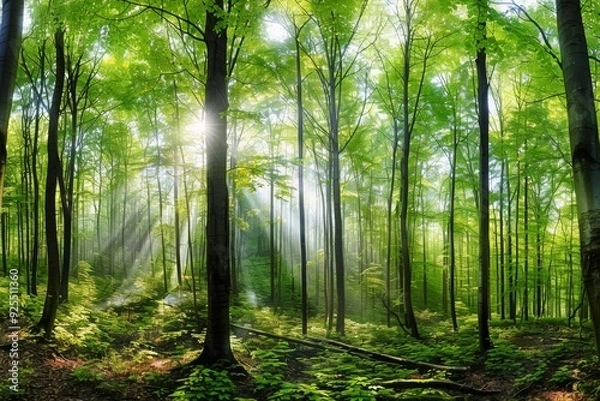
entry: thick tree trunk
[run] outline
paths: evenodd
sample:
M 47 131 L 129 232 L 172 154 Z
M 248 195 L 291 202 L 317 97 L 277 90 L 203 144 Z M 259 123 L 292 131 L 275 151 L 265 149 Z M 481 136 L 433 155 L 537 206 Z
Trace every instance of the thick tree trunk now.
M 48 273 L 46 298 L 42 315 L 37 327 L 44 330 L 46 338 L 51 336 L 56 316 L 60 292 L 60 261 L 56 217 L 56 193 L 58 178 L 61 173 L 61 169 L 58 148 L 58 126 L 64 83 L 65 68 L 64 63 L 64 32 L 60 29 L 55 32 L 56 62 L 56 78 L 49 119 L 47 147 L 48 151 L 48 165 L 46 181 L 45 210 L 45 219 Z
M 487 13 L 488 9 L 487 0 L 479 0 L 478 8 L 480 17 L 477 28 L 478 36 L 476 65 L 477 71 L 480 140 L 480 200 L 479 205 L 480 219 L 479 226 L 480 230 L 479 237 L 480 278 L 479 283 L 478 306 L 479 338 L 480 350 L 485 351 L 493 347 L 490 338 L 488 321 L 489 315 L 489 296 L 490 253 L 489 232 L 489 118 L 488 95 L 488 82 L 486 64 L 486 50 L 485 46 Z
M 229 246 L 229 202 L 226 176 L 227 156 L 227 121 L 226 112 L 228 108 L 227 71 L 227 31 L 223 16 L 225 12 L 223 0 L 215 0 L 214 9 L 207 10 L 206 17 L 205 39 L 207 52 L 207 72 L 205 96 L 205 116 L 207 187 L 207 261 L 208 309 L 207 330 L 203 350 L 197 361 L 209 365 L 222 361 L 229 364 L 236 364 L 230 345 L 229 308 L 230 283 Z
M 592 323 L 595 335 L 597 352 L 600 357 L 600 148 L 598 136 L 598 128 L 587 48 L 587 43 L 582 19 L 580 2 L 576 0 L 556 0 L 557 18 L 559 41 L 561 51 L 564 83 L 567 101 L 571 153 L 579 222 L 583 284 L 588 297 Z
M 7 151 L 7 138 L 9 121 L 12 107 L 12 100 L 17 73 L 19 56 L 21 45 L 24 5 L 24 0 L 3 0 L 2 9 L 2 20 L 0 28 L 0 211 L 2 207 L 2 198 L 6 173 Z

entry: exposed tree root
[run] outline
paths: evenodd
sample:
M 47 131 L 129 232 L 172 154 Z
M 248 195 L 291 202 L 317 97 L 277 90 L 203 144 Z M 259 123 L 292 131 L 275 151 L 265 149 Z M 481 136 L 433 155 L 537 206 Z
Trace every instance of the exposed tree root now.
M 459 392 L 465 394 L 480 396 L 491 396 L 499 394 L 499 391 L 478 389 L 448 380 L 428 379 L 398 379 L 394 380 L 378 383 L 384 387 L 396 390 L 404 390 L 420 388 L 436 389 L 438 390 Z

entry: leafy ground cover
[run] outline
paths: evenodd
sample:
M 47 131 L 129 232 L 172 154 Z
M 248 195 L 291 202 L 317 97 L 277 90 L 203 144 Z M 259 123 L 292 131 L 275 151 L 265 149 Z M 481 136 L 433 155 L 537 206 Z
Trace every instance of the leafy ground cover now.
M 562 321 L 542 320 L 517 323 L 493 321 L 492 332 L 495 346 L 484 359 L 477 350 L 475 317 L 462 318 L 459 333 L 452 332 L 447 321 L 431 314 L 420 316 L 428 321 L 423 327 L 423 341 L 407 338 L 400 330 L 379 325 L 348 321 L 347 335 L 342 341 L 362 347 L 424 362 L 468 367 L 467 372 L 420 371 L 380 362 L 342 352 L 333 352 L 268 338 L 237 330 L 233 343 L 236 355 L 245 372 L 203 368 L 189 364 L 201 350 L 202 333 L 198 332 L 196 320 L 186 312 L 188 306 L 168 307 L 150 299 L 140 299 L 125 308 L 99 310 L 89 305 L 66 305 L 61 307 L 55 339 L 49 343 L 31 335 L 20 339 L 20 395 L 13 394 L 6 379 L 0 383 L 0 399 L 87 400 L 234 400 L 243 401 L 326 400 L 593 400 L 600 399 L 600 368 L 591 348 L 590 334 L 586 327 L 569 328 Z M 393 390 L 382 384 L 389 380 L 428 378 L 454 381 L 468 386 L 499 392 L 486 397 L 465 395 L 460 392 L 427 389 Z M 300 338 L 298 322 L 283 315 L 275 315 L 266 309 L 255 311 L 243 309 L 235 315 L 250 325 L 272 332 Z M 327 335 L 315 321 L 310 334 L 317 337 Z M 8 352 L 1 352 L 0 366 L 9 366 Z M 30 313 L 38 309 L 37 300 L 24 307 Z
M 468 367 L 462 372 L 439 369 L 418 369 L 380 362 L 362 356 L 256 335 L 247 330 L 233 329 L 233 346 L 235 354 L 243 370 L 209 369 L 191 364 L 202 349 L 202 317 L 189 312 L 193 309 L 188 300 L 178 304 L 157 301 L 155 294 L 131 296 L 119 304 L 107 302 L 102 285 L 83 278 L 74 289 L 69 303 L 60 306 L 54 338 L 50 341 L 28 334 L 27 327 L 40 315 L 43 297 L 21 296 L 19 352 L 19 391 L 16 395 L 8 382 L 11 343 L 8 319 L 0 325 L 0 367 L 0 400 L 89 401 L 137 400 L 168 401 L 235 400 L 239 401 L 336 400 L 360 401 L 379 400 L 600 400 L 600 367 L 592 346 L 590 329 L 586 324 L 569 328 L 564 320 L 533 320 L 517 323 L 493 319 L 491 324 L 494 347 L 484 358 L 478 351 L 476 316 L 464 316 L 459 320 L 460 330 L 453 333 L 449 320 L 427 311 L 418 315 L 423 339 L 418 341 L 408 337 L 399 328 L 347 320 L 346 337 L 337 340 L 370 350 L 428 363 Z M 231 318 L 240 325 L 294 338 L 301 338 L 299 321 L 283 313 L 275 314 L 266 308 L 257 309 L 237 304 Z M 451 381 L 472 388 L 497 392 L 486 396 L 430 388 L 394 389 L 387 383 L 398 379 Z M 317 315 L 310 323 L 310 336 L 324 338 L 327 334 Z

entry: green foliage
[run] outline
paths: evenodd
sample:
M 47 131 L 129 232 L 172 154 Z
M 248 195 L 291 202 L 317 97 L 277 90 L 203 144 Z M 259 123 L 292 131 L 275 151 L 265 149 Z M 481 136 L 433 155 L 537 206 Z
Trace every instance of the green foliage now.
M 85 261 L 79 261 L 76 266 L 75 269 L 76 274 L 75 279 L 69 282 L 69 300 L 72 304 L 90 306 L 95 302 L 97 302 L 98 294 L 95 278 L 93 274 L 93 266 Z
M 576 369 L 580 376 L 584 376 L 580 380 L 574 387 L 583 393 L 587 398 L 594 400 L 600 399 L 600 365 L 597 357 L 587 357 L 577 362 Z
M 284 381 L 285 374 L 287 366 L 287 362 L 285 361 L 286 355 L 292 351 L 287 342 L 280 341 L 276 343 L 274 347 L 270 348 L 264 348 L 258 349 L 252 352 L 252 357 L 259 362 L 258 373 L 255 378 L 255 383 L 257 390 L 276 389 L 280 387 Z
M 99 312 L 94 311 L 82 305 L 69 304 L 67 305 L 61 305 L 54 332 L 56 340 L 66 349 L 76 349 L 84 356 L 94 358 L 98 358 L 105 354 L 112 346 L 112 337 L 100 328 L 95 322 L 99 320 Z
M 182 380 L 183 384 L 174 392 L 169 397 L 176 401 L 196 401 L 231 400 L 235 399 L 233 393 L 235 388 L 234 384 L 229 376 L 227 371 L 220 371 L 214 370 L 202 367 L 196 369 L 186 378 Z
M 564 386 L 570 382 L 574 379 L 573 375 L 574 375 L 573 369 L 568 366 L 563 365 L 558 368 L 552 375 L 549 382 L 560 386 Z
M 525 374 L 525 367 L 523 362 L 526 358 L 526 356 L 521 349 L 512 344 L 501 341 L 494 342 L 494 348 L 488 351 L 485 366 L 487 372 L 495 376 L 504 377 L 520 376 Z
M 93 384 L 101 383 L 104 379 L 104 375 L 96 370 L 91 368 L 87 366 L 81 366 L 76 368 L 71 372 L 71 376 L 75 378 L 78 381 L 84 383 L 95 383 Z
M 347 388 L 341 392 L 341 394 L 345 400 L 358 401 L 374 401 L 380 399 L 385 396 L 392 396 L 394 392 L 390 389 L 386 389 L 379 385 L 373 383 L 379 380 L 362 376 L 351 377 L 347 382 Z
M 268 401 L 291 401 L 295 400 L 322 401 L 334 400 L 327 391 L 319 389 L 314 383 L 293 383 L 285 382 L 281 384 L 281 388 L 273 394 L 268 397 Z

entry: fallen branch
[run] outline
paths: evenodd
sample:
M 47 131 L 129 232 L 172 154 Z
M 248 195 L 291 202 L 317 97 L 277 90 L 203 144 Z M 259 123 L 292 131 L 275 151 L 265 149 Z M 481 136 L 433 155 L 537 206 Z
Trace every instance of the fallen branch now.
M 499 394 L 501 392 L 494 390 L 489 390 L 479 389 L 451 381 L 447 380 L 425 379 L 397 379 L 388 381 L 380 382 L 379 384 L 384 387 L 396 390 L 404 390 L 420 388 L 426 388 L 447 391 L 454 391 L 466 394 L 481 396 L 490 396 Z
M 463 372 L 469 369 L 466 367 L 462 367 L 442 365 L 416 361 L 402 358 L 395 356 L 376 352 L 329 339 L 308 337 L 310 340 L 324 342 L 352 353 L 356 355 L 362 355 L 374 360 L 397 364 L 408 368 L 412 368 L 422 370 L 435 369 L 456 372 Z
M 276 339 L 283 340 L 303 345 L 310 347 L 314 347 L 326 350 L 336 350 L 331 347 L 328 347 L 321 344 L 317 344 L 313 342 L 295 338 L 283 336 L 268 332 L 257 329 L 250 328 L 243 326 L 238 325 L 231 323 L 230 326 L 236 329 L 263 336 Z
M 412 368 L 422 370 L 429 370 L 433 369 L 457 372 L 463 372 L 469 369 L 465 367 L 457 367 L 420 362 L 406 359 L 387 354 L 379 353 L 333 340 L 322 338 L 307 337 L 309 341 L 301 339 L 278 335 L 260 330 L 237 325 L 231 324 L 233 328 L 268 337 L 288 341 L 310 347 L 314 347 L 335 352 L 344 352 L 361 357 L 365 357 L 382 362 L 396 364 L 408 368 Z

